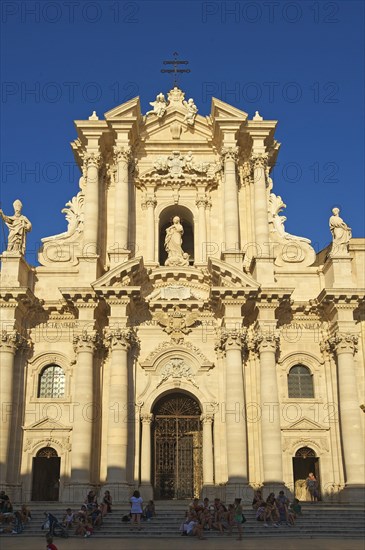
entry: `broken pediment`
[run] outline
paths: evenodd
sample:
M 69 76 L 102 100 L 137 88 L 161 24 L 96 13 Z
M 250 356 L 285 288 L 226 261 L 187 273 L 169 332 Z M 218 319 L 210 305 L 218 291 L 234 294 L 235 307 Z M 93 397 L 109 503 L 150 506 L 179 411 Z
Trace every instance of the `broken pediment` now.
M 241 122 L 246 121 L 248 117 L 248 113 L 247 113 L 224 102 L 214 97 L 213 96 L 211 106 L 211 115 L 212 119 L 236 119 Z
M 125 119 L 127 120 L 131 118 L 136 119 L 141 119 L 141 114 L 140 99 L 138 96 L 126 102 L 115 107 L 104 114 L 106 120 L 111 121 L 114 119 Z

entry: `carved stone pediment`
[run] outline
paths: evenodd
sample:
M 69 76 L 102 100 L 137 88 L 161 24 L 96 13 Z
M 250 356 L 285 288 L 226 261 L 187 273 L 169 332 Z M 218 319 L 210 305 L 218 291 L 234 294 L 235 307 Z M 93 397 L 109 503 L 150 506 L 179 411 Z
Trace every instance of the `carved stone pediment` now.
M 66 426 L 59 422 L 55 421 L 48 417 L 46 417 L 27 426 L 23 426 L 23 431 L 48 431 L 46 432 L 55 431 L 71 431 L 73 427 Z
M 310 432 L 314 430 L 317 431 L 324 431 L 329 430 L 329 427 L 324 427 L 308 418 L 304 417 L 289 426 L 284 427 L 286 428 L 282 428 L 282 431 L 301 431 Z
M 140 363 L 141 367 L 145 370 L 154 372 L 158 367 L 169 355 L 178 358 L 186 358 L 187 362 L 190 364 L 196 365 L 197 371 L 208 371 L 214 367 L 214 363 L 208 360 L 208 359 L 200 349 L 200 348 L 188 341 L 180 342 L 178 345 L 170 341 L 164 341 L 156 347 L 153 351 L 149 353 L 145 360 Z

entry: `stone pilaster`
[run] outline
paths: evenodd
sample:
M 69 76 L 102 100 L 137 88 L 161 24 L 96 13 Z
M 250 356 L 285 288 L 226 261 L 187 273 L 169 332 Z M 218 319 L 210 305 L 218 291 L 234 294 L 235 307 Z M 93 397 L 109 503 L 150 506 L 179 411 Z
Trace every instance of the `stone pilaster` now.
M 264 484 L 269 487 L 283 486 L 283 481 L 282 449 L 281 434 L 280 409 L 276 369 L 276 356 L 279 344 L 279 339 L 274 332 L 269 331 L 265 332 L 260 331 L 253 335 L 253 345 L 258 354 L 260 363 L 261 418 L 262 449 Z
M 344 462 L 345 478 L 346 485 L 345 491 L 352 494 L 354 490 L 363 488 L 365 479 L 364 468 L 364 440 L 361 425 L 361 416 L 360 403 L 358 399 L 358 391 L 355 373 L 354 356 L 357 351 L 357 347 L 358 337 L 353 334 L 339 332 L 328 340 L 328 344 L 329 350 L 333 352 L 337 363 L 339 398 L 339 412 Z

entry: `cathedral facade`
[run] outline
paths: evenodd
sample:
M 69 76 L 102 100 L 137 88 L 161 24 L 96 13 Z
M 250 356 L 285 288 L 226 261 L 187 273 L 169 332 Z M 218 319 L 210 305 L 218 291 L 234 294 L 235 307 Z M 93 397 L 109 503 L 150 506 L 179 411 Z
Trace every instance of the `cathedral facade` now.
M 209 116 L 199 116 L 196 103 L 175 86 L 166 96 L 160 93 L 143 116 L 138 97 L 110 110 L 100 120 L 95 111 L 88 120 L 76 120 L 77 139 L 71 145 L 82 174 L 74 196 L 63 209 L 68 226 L 64 233 L 43 239 L 37 267 L 29 266 L 24 257 L 26 234 L 32 226 L 22 213 L 20 200 L 14 203 L 14 215 L 1 215 L 9 229 L 8 248 L 2 255 L 1 292 L 1 365 L 0 486 L 16 501 L 82 502 L 89 488 L 109 489 L 117 502 L 125 501 L 137 487 L 145 499 L 182 499 L 197 496 L 217 496 L 229 502 L 237 496 L 250 500 L 254 488 L 283 488 L 303 501 L 308 499 L 305 480 L 311 471 L 317 476 L 322 501 L 356 500 L 364 487 L 364 383 L 365 331 L 364 298 L 365 240 L 351 238 L 351 231 L 335 207 L 330 218 L 329 247 L 316 254 L 308 239 L 285 232 L 284 200 L 275 194 L 271 175 L 280 147 L 274 136 L 277 121 L 263 119 L 257 111 L 251 120 L 245 112 L 214 98 Z

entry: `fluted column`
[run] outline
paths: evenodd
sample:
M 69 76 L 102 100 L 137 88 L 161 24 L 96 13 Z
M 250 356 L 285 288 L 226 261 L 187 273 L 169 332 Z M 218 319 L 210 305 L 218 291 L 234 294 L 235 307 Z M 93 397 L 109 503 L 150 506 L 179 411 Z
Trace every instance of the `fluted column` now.
M 128 352 L 132 335 L 129 329 L 116 329 L 107 331 L 106 338 L 109 343 L 111 356 L 110 369 L 109 392 L 108 420 L 107 437 L 107 484 L 127 483 L 127 457 L 128 435 Z
M 214 418 L 212 414 L 203 414 L 201 417 L 203 428 L 203 485 L 212 485 L 214 482 L 214 474 L 213 451 L 213 440 L 212 436 L 213 418 Z
M 151 428 L 153 420 L 153 415 L 150 413 L 145 413 L 141 415 L 142 429 L 141 459 L 141 485 L 145 485 L 150 486 L 151 484 Z
M 146 253 L 145 258 L 147 262 L 155 262 L 155 214 L 156 199 L 153 197 L 147 197 L 144 206 L 146 210 L 146 224 L 145 228 L 146 232 Z
M 198 210 L 198 226 L 199 244 L 199 248 L 198 261 L 203 262 L 207 262 L 207 237 L 206 216 L 206 212 L 207 200 L 205 196 L 199 196 L 196 203 Z
M 264 479 L 264 484 L 283 484 L 282 448 L 281 437 L 280 412 L 276 368 L 276 354 L 278 346 L 278 337 L 274 334 L 270 332 L 259 332 L 254 338 L 257 350 L 259 354 L 260 366 L 261 418 L 262 450 L 263 461 Z
M 244 340 L 244 333 L 240 330 L 235 330 L 224 330 L 221 336 L 221 345 L 225 352 L 226 380 L 226 400 L 223 410 L 223 418 L 226 424 L 227 453 L 228 483 L 247 483 L 247 444 L 245 402 L 242 357 L 242 348 Z
M 267 153 L 261 153 L 259 154 L 253 154 L 251 159 L 253 170 L 254 192 L 255 233 L 256 237 L 257 255 L 260 257 L 269 255 L 269 231 L 268 208 L 267 200 L 266 179 Z
M 119 251 L 128 250 L 129 213 L 129 164 L 131 156 L 131 150 L 130 146 L 115 145 L 114 148 L 114 157 L 117 168 L 115 183 L 114 212 L 114 244 L 113 249 Z
M 71 477 L 71 483 L 84 484 L 89 484 L 91 480 L 92 461 L 93 451 L 93 426 L 95 419 L 95 407 L 93 387 L 94 379 L 94 353 L 97 342 L 97 333 L 93 331 L 88 332 L 84 331 L 83 333 L 74 337 L 74 346 L 76 354 L 75 374 L 74 401 L 74 418 L 72 436 Z
M 9 451 L 12 437 L 11 431 L 14 402 L 14 362 L 16 351 L 20 343 L 20 337 L 16 330 L 9 331 L 3 330 L 1 334 L 0 345 L 0 402 L 1 406 L 0 429 L 0 486 L 5 485 L 8 480 L 10 469 L 9 464 L 11 459 L 9 455 Z
M 358 398 L 358 390 L 355 373 L 354 356 L 357 350 L 357 344 L 358 340 L 357 336 L 347 333 L 337 333 L 335 336 L 329 339 L 329 344 L 337 359 L 340 422 L 345 471 L 345 476 L 346 486 L 353 485 L 364 485 L 365 480 L 364 469 L 364 442 L 361 424 L 361 416 L 360 404 Z
M 236 166 L 238 147 L 234 146 L 230 147 L 224 147 L 222 150 L 222 154 L 224 161 L 224 227 L 225 249 L 227 251 L 237 251 L 240 249 L 239 226 L 239 215 L 238 200 L 237 181 Z
M 98 254 L 98 235 L 99 213 L 99 169 L 101 161 L 101 155 L 97 152 L 86 152 L 84 156 L 84 168 L 86 172 L 86 186 L 85 195 L 84 218 L 84 247 L 83 254 L 86 255 Z

